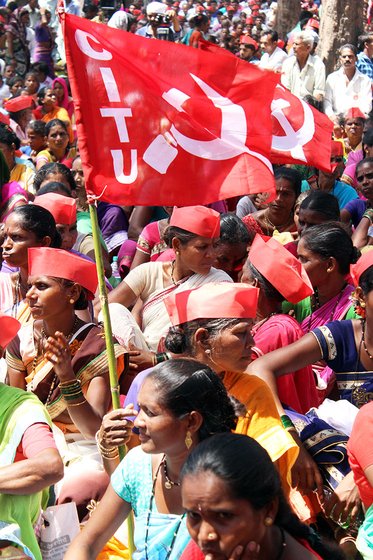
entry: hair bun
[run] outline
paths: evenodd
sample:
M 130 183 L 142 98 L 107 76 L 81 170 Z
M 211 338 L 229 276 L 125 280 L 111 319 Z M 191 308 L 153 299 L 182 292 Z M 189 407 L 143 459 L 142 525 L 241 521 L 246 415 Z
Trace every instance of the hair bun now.
M 166 336 L 165 341 L 165 346 L 167 350 L 175 354 L 183 354 L 187 347 L 187 341 L 185 333 L 183 329 L 179 326 L 171 326 Z

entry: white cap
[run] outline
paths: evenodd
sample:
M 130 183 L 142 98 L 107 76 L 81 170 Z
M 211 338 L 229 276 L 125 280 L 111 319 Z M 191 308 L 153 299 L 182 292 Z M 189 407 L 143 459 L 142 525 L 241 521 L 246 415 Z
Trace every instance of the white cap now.
M 153 1 L 148 4 L 146 9 L 147 15 L 156 14 L 165 14 L 167 10 L 167 6 L 166 5 L 162 3 L 157 1 Z

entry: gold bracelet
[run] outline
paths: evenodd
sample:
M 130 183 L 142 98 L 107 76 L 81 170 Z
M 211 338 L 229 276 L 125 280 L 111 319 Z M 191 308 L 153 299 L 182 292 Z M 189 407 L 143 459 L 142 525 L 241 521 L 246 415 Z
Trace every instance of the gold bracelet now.
M 110 454 L 116 452 L 114 453 L 118 453 L 118 448 L 114 446 L 108 448 L 104 446 L 100 440 L 100 430 L 98 430 L 95 435 L 95 440 L 100 452 L 103 454 L 107 453 Z
M 88 402 L 85 400 L 82 401 L 77 403 L 72 403 L 68 401 L 65 401 L 66 405 L 68 406 L 66 407 L 73 407 L 82 405 Z

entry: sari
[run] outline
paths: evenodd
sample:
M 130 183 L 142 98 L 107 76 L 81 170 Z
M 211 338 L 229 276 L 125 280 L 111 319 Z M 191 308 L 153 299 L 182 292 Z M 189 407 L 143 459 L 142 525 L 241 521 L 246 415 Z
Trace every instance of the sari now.
M 362 556 L 364 560 L 373 560 L 373 505 L 368 508 L 366 512 L 364 521 L 362 525 L 359 529 L 356 544 L 358 550 Z
M 18 447 L 26 430 L 34 424 L 43 423 L 51 426 L 51 422 L 45 409 L 36 397 L 21 390 L 1 384 L 0 389 L 0 468 L 13 464 Z M 40 492 L 28 495 L 0 494 L 0 538 L 4 537 L 19 528 L 21 543 L 29 549 L 36 560 L 41 560 L 41 555 L 34 531 L 34 527 L 38 520 L 42 508 L 46 507 L 48 499 L 48 488 Z M 13 542 L 17 542 L 16 538 Z
M 14 295 L 14 291 L 11 274 L 6 272 L 0 272 L 0 312 L 14 317 L 21 322 L 22 325 L 28 322 L 32 317 L 28 303 L 24 300 L 17 301 Z
M 17 75 L 24 77 L 28 70 L 30 62 L 30 53 L 27 38 L 27 27 L 22 22 L 21 14 L 25 11 L 25 7 L 19 7 L 11 13 L 8 24 L 5 25 L 5 31 L 11 33 L 13 42 L 13 54 L 12 58 L 7 51 L 5 57 L 6 64 L 11 64 L 13 59 L 16 61 L 16 66 L 15 70 Z
M 150 223 L 144 227 L 138 238 L 137 243 L 137 250 L 149 256 L 149 260 L 152 262 L 157 260 L 161 253 L 167 250 L 168 246 L 161 238 L 160 227 L 160 222 L 168 222 L 168 218 Z

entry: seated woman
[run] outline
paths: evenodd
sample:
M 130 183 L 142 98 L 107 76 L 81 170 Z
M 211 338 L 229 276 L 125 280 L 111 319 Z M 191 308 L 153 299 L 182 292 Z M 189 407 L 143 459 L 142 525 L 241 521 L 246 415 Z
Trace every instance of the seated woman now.
M 140 410 L 134 422 L 140 433 L 140 447 L 130 450 L 112 476 L 107 492 L 83 530 L 73 542 L 65 556 L 65 560 L 80 560 L 96 558 L 101 549 L 133 509 L 135 517 L 135 540 L 136 552 L 132 555 L 133 560 L 179 559 L 189 539 L 185 524 L 185 515 L 181 503 L 180 472 L 185 459 L 196 444 L 214 434 L 234 429 L 236 422 L 236 410 L 217 375 L 208 367 L 194 360 L 184 360 L 180 359 L 161 364 L 153 369 L 142 386 L 138 398 Z
M 67 84 L 65 79 L 61 77 L 57 77 L 53 80 L 52 85 L 53 91 L 56 97 L 58 107 L 63 107 L 68 113 L 69 117 L 72 122 L 74 113 L 74 104 L 73 99 L 69 96 Z
M 74 142 L 74 137 L 71 125 L 71 122 L 67 112 L 64 108 L 57 106 L 57 101 L 56 96 L 52 88 L 44 87 L 38 91 L 38 99 L 39 105 L 33 112 L 34 119 L 41 120 L 47 124 L 53 120 L 60 120 L 64 123 L 68 133 L 69 140 L 71 144 Z
M 257 232 L 271 237 L 275 231 L 280 232 L 296 232 L 296 227 L 294 221 L 294 208 L 297 198 L 301 191 L 301 176 L 296 170 L 286 167 L 282 167 L 275 170 L 276 192 L 277 194 L 276 199 L 265 208 L 242 218 L 243 222 L 248 225 L 252 224 L 260 228 Z
M 283 494 L 278 474 L 265 450 L 253 439 L 234 434 L 219 434 L 200 443 L 187 458 L 181 473 L 182 489 L 182 502 L 186 512 L 186 520 L 188 531 L 200 550 L 190 545 L 182 556 L 182 560 L 224 559 L 237 560 L 254 558 L 258 560 L 280 559 L 285 560 L 343 560 L 344 556 L 342 552 L 322 542 L 311 528 L 301 523 L 291 510 Z
M 47 148 L 38 152 L 35 159 L 35 165 L 37 171 L 43 167 L 47 163 L 57 162 L 65 165 L 71 169 L 72 161 L 76 154 L 75 148 L 69 148 L 70 141 L 68 128 L 65 123 L 65 122 L 59 119 L 51 119 L 46 125 L 45 129 Z
M 66 435 L 66 442 L 78 442 L 85 439 L 92 440 L 100 426 L 103 415 L 111 408 L 111 394 L 109 385 L 107 355 L 101 329 L 92 323 L 85 323 L 76 316 L 75 309 L 86 308 L 87 298 L 92 299 L 97 287 L 97 274 L 95 264 L 63 250 L 44 247 L 29 249 L 29 270 L 27 299 L 34 321 L 24 325 L 7 349 L 8 376 L 10 385 L 31 391 L 44 403 L 53 421 Z M 69 485 L 58 489 L 58 502 L 71 501 L 71 487 L 73 476 L 68 475 Z M 101 491 L 106 488 L 107 480 L 99 463 L 96 469 L 91 468 L 91 477 L 102 485 Z M 116 344 L 115 349 L 119 377 L 123 370 L 123 349 Z M 80 471 L 74 484 L 79 484 L 76 490 L 90 492 L 89 484 L 82 489 Z M 86 454 L 95 450 L 95 443 L 85 442 Z M 69 449 L 80 454 L 83 446 L 71 443 Z M 94 495 L 84 496 L 89 501 Z M 83 506 L 79 513 L 84 513 Z M 96 491 L 97 483 L 92 491 Z
M 348 442 L 348 448 L 349 460 L 364 508 L 365 512 L 365 518 L 363 523 L 359 530 L 357 541 L 357 547 L 364 560 L 370 560 L 373 556 L 373 459 L 372 446 L 370 443 L 373 439 L 373 401 L 361 408 L 355 420 L 350 438 Z
M 0 123 L 0 149 L 5 159 L 9 169 L 10 175 L 10 180 L 19 183 L 22 188 L 28 192 L 34 193 L 33 181 L 35 174 L 33 167 L 16 161 L 15 153 L 20 147 L 20 140 L 12 130 L 6 125 Z
M 40 120 L 33 120 L 28 124 L 26 129 L 28 144 L 31 151 L 29 157 L 35 165 L 35 160 L 38 153 L 42 150 L 46 149 L 47 147 L 45 129 L 45 123 Z
M 33 556 L 36 560 L 41 560 L 41 555 L 34 530 L 41 512 L 47 505 L 50 486 L 58 482 L 63 477 L 63 465 L 52 435 L 50 418 L 38 399 L 34 396 L 18 389 L 0 383 L 0 532 L 0 541 L 3 554 L 6 541 L 23 549 L 24 558 Z M 15 337 L 21 325 L 17 320 L 11 317 L 0 315 L 0 351 L 1 355 L 10 341 Z
M 156 261 L 160 255 L 168 249 L 167 243 L 163 240 L 163 235 L 169 224 L 170 217 L 174 207 L 164 207 L 164 209 L 167 213 L 168 217 L 148 223 L 141 232 L 137 240 L 136 252 L 130 269 L 132 269 L 141 264 L 148 262 Z
M 40 207 L 31 204 L 18 207 L 7 217 L 4 226 L 4 240 L 2 246 L 3 251 L 2 256 L 7 265 L 19 270 L 10 274 L 6 272 L 0 272 L 0 312 L 14 316 L 23 324 L 31 319 L 29 307 L 25 299 L 28 288 L 29 265 L 28 260 L 28 247 L 60 247 L 61 239 L 57 231 L 54 219 L 50 212 Z
M 109 303 L 117 303 L 127 307 L 132 306 L 139 297 L 143 303 L 141 330 L 143 334 L 142 349 L 151 351 L 144 358 L 142 367 L 148 367 L 154 364 L 154 354 L 157 350 L 161 340 L 166 334 L 170 325 L 169 318 L 163 304 L 165 297 L 174 291 L 178 293 L 210 282 L 218 282 L 231 281 L 230 277 L 225 273 L 212 267 L 215 258 L 214 245 L 220 234 L 220 215 L 215 211 L 202 206 L 194 206 L 174 209 L 169 226 L 164 235 L 169 247 L 173 248 L 175 252 L 175 259 L 171 262 L 151 262 L 143 264 L 130 271 L 126 277 L 109 295 Z M 130 325 L 131 319 L 133 327 L 138 331 L 138 327 L 130 313 L 123 309 L 122 313 L 114 320 L 113 331 L 118 340 L 127 347 L 129 341 L 123 340 L 123 319 Z
M 283 485 L 287 493 L 291 484 L 291 471 L 298 455 L 298 446 L 282 426 L 273 397 L 268 387 L 259 378 L 245 374 L 251 359 L 251 349 L 254 343 L 251 333 L 254 318 L 257 311 L 258 289 L 244 284 L 208 284 L 197 289 L 171 294 L 164 302 L 173 326 L 166 337 L 165 344 L 167 350 L 173 355 L 191 357 L 199 360 L 215 370 L 221 378 L 229 394 L 244 404 L 247 409 L 247 414 L 239 419 L 237 431 L 254 437 L 265 447 L 278 467 Z M 133 403 L 136 410 L 137 394 L 143 381 L 151 370 L 148 369 L 137 375 L 126 397 L 125 403 Z M 307 484 L 300 460 L 293 470 L 293 484 L 306 488 Z M 163 354 L 158 357 L 166 360 L 169 356 Z
M 313 293 L 313 288 L 301 264 L 278 242 L 272 238 L 265 242 L 258 234 L 250 249 L 249 257 L 244 267 L 241 281 L 260 288 L 256 322 L 252 330 L 255 345 L 252 349 L 254 359 L 278 348 L 284 347 L 299 339 L 303 336 L 303 332 L 296 320 L 288 315 L 282 313 L 281 305 L 284 300 L 290 301 L 294 304 Z M 318 406 L 319 402 L 315 381 L 311 366 L 306 366 L 278 379 L 277 384 L 277 391 L 280 401 L 298 412 L 305 413 L 312 407 Z M 272 263 L 277 263 L 275 268 Z

